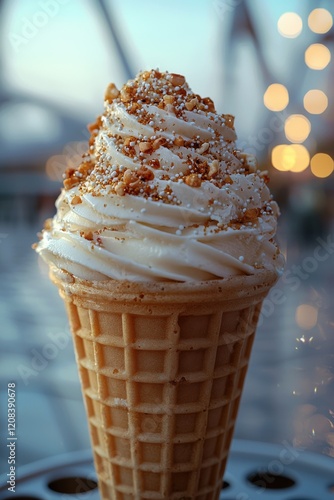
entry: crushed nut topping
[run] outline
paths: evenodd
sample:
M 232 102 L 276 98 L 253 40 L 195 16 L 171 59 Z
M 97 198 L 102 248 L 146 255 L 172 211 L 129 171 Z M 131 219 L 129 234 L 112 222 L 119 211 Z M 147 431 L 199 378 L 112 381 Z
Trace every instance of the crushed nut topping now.
M 185 182 L 188 186 L 195 187 L 197 187 L 196 188 L 201 186 L 201 180 L 198 176 L 197 174 L 191 174 L 185 177 Z
M 125 194 L 125 190 L 126 184 L 123 182 L 118 182 L 115 187 L 115 191 L 118 196 L 124 196 Z
M 94 239 L 93 232 L 91 231 L 84 231 L 82 235 L 86 240 L 91 241 Z
M 64 185 L 65 190 L 69 190 L 71 189 L 80 183 L 80 179 L 75 177 L 69 177 L 71 178 L 64 179 L 63 183 Z
M 204 142 L 200 148 L 198 148 L 197 152 L 198 154 L 202 154 L 208 150 L 209 148 L 209 143 L 205 142 L 205 144 Z
M 174 139 L 174 145 L 178 147 L 180 147 L 184 146 L 184 139 L 180 136 L 179 136 Z
M 110 103 L 120 95 L 120 93 L 114 83 L 110 83 L 107 88 L 105 92 L 105 100 L 109 102 Z
M 214 176 L 218 173 L 219 167 L 219 162 L 217 160 L 213 160 L 209 165 L 208 177 L 210 178 Z
M 225 119 L 225 123 L 229 128 L 233 128 L 234 126 L 234 116 L 230 115 L 224 115 Z
M 208 97 L 202 98 L 191 90 L 183 75 L 152 70 L 143 72 L 123 86 L 119 91 L 113 83 L 108 84 L 105 94 L 105 112 L 87 127 L 91 134 L 89 142 L 89 152 L 82 157 L 82 162 L 77 169 L 69 168 L 64 172 L 64 190 L 77 189 L 70 203 L 75 206 L 82 203 L 82 195 L 88 193 L 98 197 L 100 193 L 122 197 L 132 195 L 176 205 L 183 203 L 174 193 L 173 186 L 180 181 L 193 188 L 199 188 L 203 182 L 209 182 L 217 187 L 226 189 L 234 183 L 233 174 L 238 173 L 259 175 L 255 158 L 240 152 L 235 146 L 234 117 L 230 115 L 220 115 L 216 113 L 213 101 Z M 251 221 L 254 214 L 246 211 L 242 220 Z M 168 186 L 163 188 L 159 187 L 159 181 L 168 182 Z M 188 132 L 195 123 L 201 124 L 194 128 L 193 134 Z M 263 183 L 267 182 L 267 173 L 263 172 Z M 128 118 L 129 122 L 123 119 L 124 112 Z
M 257 208 L 247 208 L 244 213 L 243 220 L 249 222 L 247 221 L 252 221 L 256 219 L 257 219 L 260 214 L 260 210 Z
M 128 169 L 124 172 L 123 179 L 123 180 L 126 185 L 130 185 L 140 181 L 139 180 L 139 179 L 135 172 L 130 169 Z
M 175 96 L 169 95 L 164 95 L 163 98 L 164 103 L 167 104 L 173 104 L 173 103 L 175 100 Z
M 82 200 L 80 196 L 76 195 L 72 198 L 71 203 L 73 205 L 77 205 L 82 203 Z
M 139 150 L 144 153 L 148 153 L 152 151 L 152 146 L 151 142 L 140 142 L 139 145 Z
M 194 98 L 189 101 L 185 103 L 185 106 L 188 111 L 192 111 L 198 104 L 198 99 L 196 98 Z
M 173 73 L 171 74 L 170 75 L 170 82 L 171 82 L 173 86 L 182 86 L 185 82 L 185 77 L 182 75 Z

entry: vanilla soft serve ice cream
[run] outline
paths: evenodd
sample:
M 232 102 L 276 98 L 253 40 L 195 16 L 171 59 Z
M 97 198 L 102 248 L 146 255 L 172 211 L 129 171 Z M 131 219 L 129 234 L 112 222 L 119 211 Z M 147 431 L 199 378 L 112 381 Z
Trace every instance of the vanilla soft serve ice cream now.
M 120 91 L 112 84 L 107 88 L 103 113 L 90 128 L 91 136 L 88 150 L 77 169 L 68 169 L 65 174 L 64 187 L 57 201 L 57 212 L 54 218 L 46 222 L 37 250 L 48 263 L 86 280 L 176 281 L 210 280 L 235 275 L 252 275 L 265 268 L 280 273 L 283 263 L 274 239 L 279 210 L 267 186 L 267 177 L 257 170 L 255 159 L 239 151 L 235 145 L 236 135 L 232 116 L 217 113 L 212 100 L 193 93 L 182 75 L 153 70 L 139 73 L 135 79 L 129 81 Z

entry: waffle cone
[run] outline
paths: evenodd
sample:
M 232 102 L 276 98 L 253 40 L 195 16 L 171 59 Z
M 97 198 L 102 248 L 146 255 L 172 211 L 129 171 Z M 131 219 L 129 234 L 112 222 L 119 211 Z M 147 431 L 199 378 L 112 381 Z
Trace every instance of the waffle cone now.
M 89 424 L 95 463 L 102 500 L 159 499 L 181 499 L 218 500 L 230 445 L 262 300 L 276 280 L 275 273 L 264 271 L 255 276 L 240 276 L 198 283 L 164 283 L 90 282 L 78 279 L 62 271 L 53 269 L 50 275 L 65 302 L 74 339 L 77 360 Z

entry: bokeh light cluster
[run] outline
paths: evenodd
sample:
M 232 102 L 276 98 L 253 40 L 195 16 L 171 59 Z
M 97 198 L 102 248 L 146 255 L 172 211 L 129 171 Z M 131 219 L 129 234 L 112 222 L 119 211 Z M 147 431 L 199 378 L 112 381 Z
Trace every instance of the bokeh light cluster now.
M 272 165 L 279 171 L 288 171 L 299 173 L 310 167 L 310 170 L 315 177 L 324 178 L 332 174 L 334 167 L 333 158 L 324 152 L 316 151 L 315 140 L 311 141 L 311 146 L 307 147 L 304 143 L 312 134 L 312 119 L 314 115 L 322 115 L 328 108 L 328 97 L 324 89 L 310 88 L 304 95 L 302 101 L 303 111 L 299 114 L 289 114 L 285 120 L 284 127 L 285 136 L 289 143 L 274 146 L 271 153 Z M 268 86 L 263 97 L 264 104 L 271 112 L 280 112 L 289 107 L 289 89 L 281 83 L 275 82 Z M 328 66 L 331 60 L 331 53 L 328 47 L 322 43 L 312 43 L 305 50 L 304 57 L 305 63 L 310 71 L 322 71 Z M 277 21 L 277 29 L 281 36 L 292 39 L 297 38 L 305 28 L 301 16 L 294 12 L 284 12 Z M 317 34 L 326 34 L 333 26 L 333 15 L 325 8 L 316 8 L 309 13 L 308 20 L 308 29 Z

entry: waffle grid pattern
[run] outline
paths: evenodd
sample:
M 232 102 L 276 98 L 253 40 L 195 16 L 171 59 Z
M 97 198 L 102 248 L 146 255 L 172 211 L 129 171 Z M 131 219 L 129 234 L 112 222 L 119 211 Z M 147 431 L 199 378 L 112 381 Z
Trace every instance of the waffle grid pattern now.
M 91 434 L 97 472 L 99 476 L 101 497 L 105 499 L 125 500 L 144 499 L 184 499 L 210 500 L 218 498 L 253 341 L 259 306 L 251 306 L 238 311 L 212 312 L 188 315 L 178 310 L 174 313 L 151 315 L 111 312 L 77 307 L 73 301 L 67 303 Z

